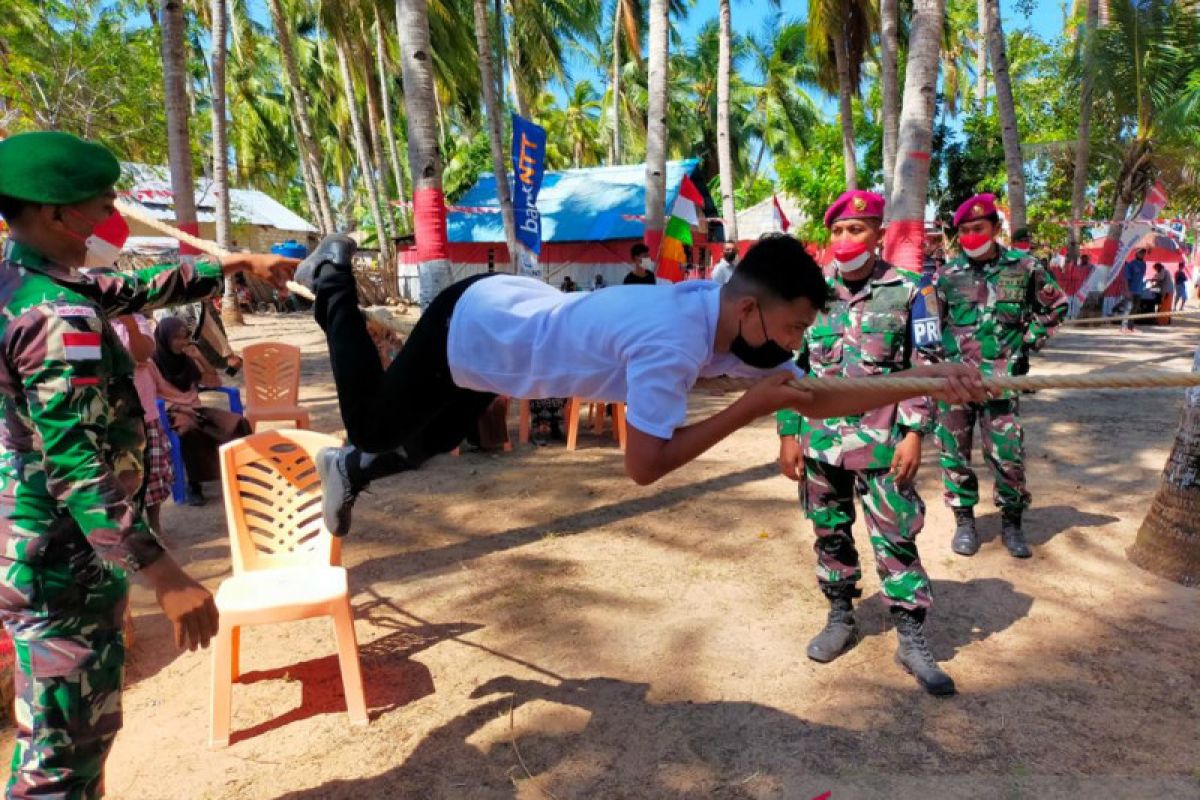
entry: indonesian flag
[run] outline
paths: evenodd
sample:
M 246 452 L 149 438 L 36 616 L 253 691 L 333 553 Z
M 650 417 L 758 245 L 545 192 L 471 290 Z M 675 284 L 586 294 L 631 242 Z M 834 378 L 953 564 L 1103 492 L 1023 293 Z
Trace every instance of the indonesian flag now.
M 687 261 L 684 246 L 693 244 L 692 228 L 699 225 L 699 216 L 704 204 L 703 196 L 689 178 L 685 176 L 680 185 L 679 191 L 671 210 L 670 218 L 665 228 L 660 248 L 658 276 L 674 282 L 682 280 L 681 265 Z
M 84 332 L 63 333 L 62 339 L 65 359 L 69 361 L 97 361 L 101 359 L 101 337 L 100 333 Z
M 785 214 L 779 201 L 777 195 L 773 195 L 773 214 L 774 224 L 776 229 L 785 233 L 789 231 L 791 224 L 789 219 Z

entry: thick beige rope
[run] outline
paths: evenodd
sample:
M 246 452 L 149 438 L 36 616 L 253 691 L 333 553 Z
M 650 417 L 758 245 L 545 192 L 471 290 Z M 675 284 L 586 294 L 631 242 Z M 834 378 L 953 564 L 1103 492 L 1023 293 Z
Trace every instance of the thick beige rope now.
M 116 204 L 121 213 L 184 243 L 205 254 L 218 258 L 232 254 L 218 244 L 188 233 L 145 213 L 137 207 L 118 200 Z M 412 331 L 413 323 L 406 323 L 395 318 L 385 307 L 363 307 L 361 309 L 368 323 L 407 336 Z M 289 280 L 286 287 L 294 293 L 312 301 L 314 296 L 306 288 Z
M 1014 391 L 1056 389 L 1102 389 L 1169 388 L 1200 386 L 1200 373 L 1139 371 L 1135 372 L 1103 372 L 1069 375 L 1056 375 L 989 377 L 982 379 L 985 389 L 993 391 L 1010 390 Z M 935 392 L 945 387 L 945 379 L 896 375 L 854 378 L 803 378 L 788 382 L 795 388 L 812 392 L 841 390 L 896 389 L 921 392 Z M 702 379 L 696 384 L 699 389 L 721 392 L 741 391 L 752 387 L 759 379 L 720 377 Z
M 1060 325 L 1065 326 L 1111 323 L 1121 322 L 1125 319 L 1134 320 L 1155 318 L 1163 316 L 1181 316 L 1200 315 L 1200 310 L 1182 310 L 1167 312 L 1153 312 L 1130 315 L 1126 317 L 1122 315 L 1115 315 L 1104 317 L 1096 317 L 1080 318 L 1064 320 Z

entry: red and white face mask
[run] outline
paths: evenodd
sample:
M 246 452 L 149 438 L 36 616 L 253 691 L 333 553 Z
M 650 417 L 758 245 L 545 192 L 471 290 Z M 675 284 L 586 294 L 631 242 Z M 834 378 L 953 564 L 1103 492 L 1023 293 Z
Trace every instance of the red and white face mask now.
M 873 254 L 865 243 L 852 241 L 841 241 L 832 245 L 831 252 L 835 266 L 841 274 L 851 273 L 863 267 Z
M 993 237 L 983 234 L 963 234 L 958 237 L 959 244 L 963 251 L 969 258 L 976 259 L 980 258 L 987 254 L 992 245 Z
M 71 235 L 84 242 L 87 251 L 82 268 L 108 267 L 115 265 L 122 248 L 129 236 L 129 226 L 119 211 L 114 210 L 108 217 L 98 223 L 93 223 L 90 235 L 83 237 L 71 231 Z M 68 213 L 86 222 L 91 222 L 86 217 L 73 209 L 68 209 Z

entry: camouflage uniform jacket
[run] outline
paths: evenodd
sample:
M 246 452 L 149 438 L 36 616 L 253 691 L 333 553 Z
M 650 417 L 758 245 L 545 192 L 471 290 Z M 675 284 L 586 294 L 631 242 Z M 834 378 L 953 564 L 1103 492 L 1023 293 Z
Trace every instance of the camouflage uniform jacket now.
M 853 295 L 839 274 L 829 281 L 832 299 L 828 311 L 819 315 L 807 332 L 797 359 L 797 365 L 815 377 L 860 377 L 886 374 L 909 367 L 914 363 L 933 363 L 941 358 L 940 305 L 930 279 L 897 268 L 879 259 L 868 283 Z M 932 405 L 928 397 L 919 397 L 850 417 L 821 420 L 799 418 L 798 431 L 806 457 L 851 470 L 890 468 L 895 448 L 906 432 L 913 431 L 924 434 L 932 430 Z M 800 416 L 791 411 L 779 413 L 780 433 L 787 433 L 790 420 Z
M 990 262 L 974 262 L 961 255 L 945 264 L 937 276 L 937 287 L 946 307 L 943 338 L 948 360 L 979 366 L 983 376 L 1010 376 L 1022 356 L 1040 349 L 1067 313 L 1068 299 L 1048 271 L 1034 257 L 1016 250 L 1001 250 L 1000 255 Z
M 132 380 L 134 364 L 106 318 L 214 295 L 220 286 L 220 267 L 210 264 L 156 267 L 129 274 L 109 272 L 84 276 L 53 265 L 30 249 L 12 241 L 0 262 L 0 408 L 4 417 L 0 435 L 0 474 L 19 483 L 18 505 L 22 494 L 48 496 L 59 505 L 60 517 L 45 530 L 25 530 L 19 525 L 0 526 L 0 558 L 30 565 L 78 548 L 79 531 L 104 563 L 135 571 L 155 560 L 163 551 L 140 516 L 136 499 L 127 497 L 115 475 L 130 460 L 140 459 L 144 443 L 143 414 Z

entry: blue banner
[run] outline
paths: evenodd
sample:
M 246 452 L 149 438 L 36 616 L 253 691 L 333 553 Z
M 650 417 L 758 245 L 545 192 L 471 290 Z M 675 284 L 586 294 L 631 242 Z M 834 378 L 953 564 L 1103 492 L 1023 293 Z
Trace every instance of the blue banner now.
M 513 113 L 512 119 L 513 125 L 512 153 L 514 174 L 513 191 L 513 205 L 519 243 L 532 253 L 539 254 L 542 245 L 540 216 L 536 206 L 537 197 L 542 183 L 545 168 L 545 149 L 547 137 L 545 129 Z

